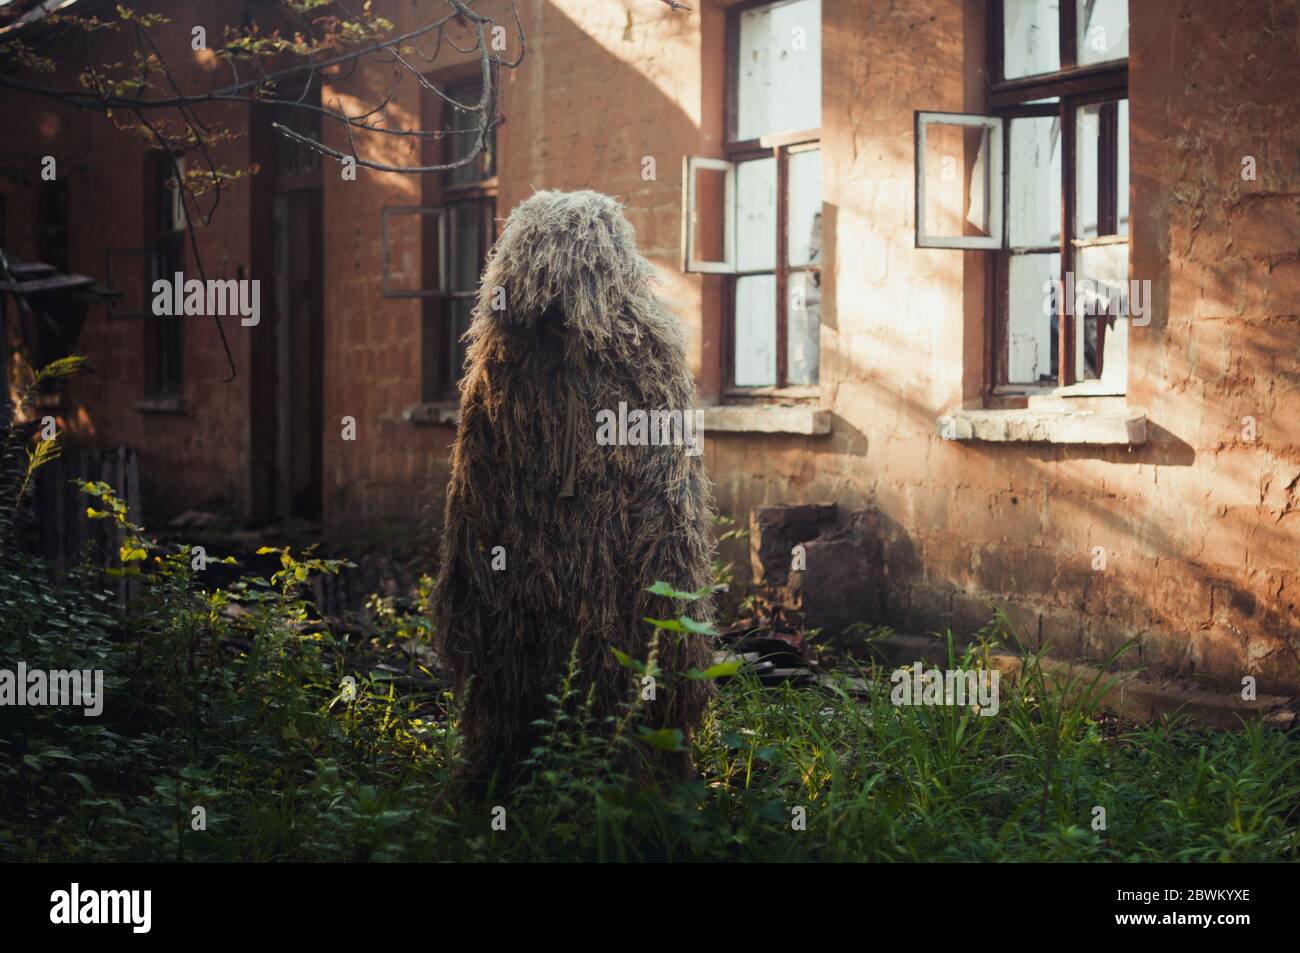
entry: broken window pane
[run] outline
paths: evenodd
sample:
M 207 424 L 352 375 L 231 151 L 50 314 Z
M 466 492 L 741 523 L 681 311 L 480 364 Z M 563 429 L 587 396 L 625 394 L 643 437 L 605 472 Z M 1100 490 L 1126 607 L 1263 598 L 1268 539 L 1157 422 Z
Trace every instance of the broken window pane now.
M 742 12 L 739 18 L 738 76 L 736 86 L 737 140 L 747 140 L 770 134 L 816 129 L 821 125 L 821 0 L 790 0 Z
M 1128 58 L 1128 0 L 1075 0 L 1077 7 L 1077 47 L 1076 60 L 1080 66 Z
M 738 277 L 735 284 L 734 384 L 739 387 L 775 386 L 776 380 L 776 314 L 775 275 L 768 274 Z
M 787 313 L 787 383 L 793 386 L 809 386 L 818 384 L 821 291 L 819 271 L 790 272 L 788 280 L 789 299 Z
M 1059 309 L 1053 283 L 1060 279 L 1060 253 L 1010 255 L 1007 300 L 1008 312 L 1007 335 L 1008 357 L 1008 382 L 1014 384 L 1034 384 L 1054 382 L 1058 376 L 1057 352 Z
M 776 158 L 768 157 L 762 159 L 740 163 L 736 166 L 736 195 L 737 211 L 736 234 L 738 271 L 760 271 L 774 268 L 776 263 L 775 245 L 776 239 Z
M 918 247 L 950 247 L 983 248 L 998 247 L 1001 242 L 1001 120 L 981 116 L 920 113 L 917 165 L 920 211 L 917 240 Z
M 1037 247 L 1058 244 L 1060 239 L 1061 193 L 1062 176 L 1060 122 L 1058 117 L 1046 116 L 1010 119 L 1010 160 L 1009 239 L 1011 247 Z
M 788 162 L 788 223 L 787 228 L 788 264 L 795 267 L 820 262 L 822 201 L 821 192 L 821 154 L 818 149 L 789 154 Z
M 1114 384 L 1119 393 L 1123 391 L 1126 378 L 1128 315 L 1128 247 L 1126 243 L 1084 247 L 1077 250 L 1075 284 L 1076 336 L 1081 344 L 1076 376 L 1079 380 L 1101 380 Z
M 1060 70 L 1059 0 L 1003 0 L 1003 78 L 1010 79 Z

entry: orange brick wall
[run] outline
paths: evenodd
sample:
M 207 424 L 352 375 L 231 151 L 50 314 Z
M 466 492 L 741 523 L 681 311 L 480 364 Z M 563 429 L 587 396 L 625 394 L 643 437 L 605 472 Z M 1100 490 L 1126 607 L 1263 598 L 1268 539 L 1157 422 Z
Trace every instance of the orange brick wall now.
M 1151 0 L 1131 3 L 1132 276 L 1154 284 L 1154 320 L 1130 336 L 1129 404 L 1147 412 L 1153 438 L 1140 449 L 951 443 L 936 436 L 934 419 L 981 393 L 983 261 L 979 254 L 913 248 L 913 110 L 981 111 L 985 26 L 981 0 L 823 0 L 823 168 L 826 261 L 820 402 L 834 417 L 828 438 L 713 433 L 705 447 L 721 510 L 739 516 L 761 503 L 826 501 L 874 514 L 884 551 L 887 620 L 899 630 L 976 629 L 995 603 L 1005 607 L 1032 645 L 1048 640 L 1059 654 L 1104 656 L 1132 635 L 1142 639 L 1137 664 L 1235 686 L 1249 673 L 1262 691 L 1300 692 L 1300 499 L 1300 151 L 1300 91 L 1294 79 L 1300 4 L 1250 0 L 1236 4 Z M 702 0 L 686 15 L 654 0 L 521 0 L 529 57 L 503 84 L 499 135 L 500 217 L 535 188 L 594 188 L 619 196 L 684 325 L 704 400 L 716 399 L 720 386 L 720 279 L 679 273 L 681 156 L 721 153 L 724 7 Z M 403 421 L 402 411 L 420 399 L 420 305 L 381 297 L 380 209 L 420 201 L 416 179 L 363 171 L 350 183 L 325 163 L 325 517 L 332 533 L 408 528 L 430 503 L 436 512 L 453 429 Z M 246 459 L 247 389 L 218 384 L 222 369 L 214 336 L 198 328 L 186 336 L 188 418 L 143 417 L 129 408 L 138 390 L 138 324 L 125 331 L 92 320 L 83 341 L 98 374 L 77 384 L 81 433 L 101 444 L 137 444 L 160 499 L 240 493 Z M 112 210 L 137 202 L 134 178 L 120 180 L 103 125 L 67 116 L 52 137 L 87 160 L 80 220 L 102 222 L 96 233 L 74 232 L 74 264 L 91 268 L 109 232 L 132 224 Z M 248 192 L 236 186 L 204 240 L 224 276 L 245 260 Z M 386 90 L 390 74 L 373 69 L 326 87 L 347 106 Z M 408 81 L 394 101 L 393 119 L 415 122 L 416 92 Z M 367 145 L 371 158 L 415 162 L 408 144 Z M 427 4 L 395 0 L 382 8 L 406 27 Z M 399 267 L 418 261 L 413 233 L 396 243 Z M 1239 178 L 1243 155 L 1257 157 L 1258 181 Z M 9 198 L 10 235 L 18 233 L 23 199 Z M 228 323 L 237 358 L 247 359 L 248 339 Z M 357 442 L 339 439 L 344 415 L 357 419 Z M 1256 443 L 1240 439 L 1246 415 L 1259 424 Z M 1107 550 L 1107 571 L 1090 568 L 1093 546 Z M 504 2 L 480 4 L 509 25 Z M 645 156 L 655 158 L 656 179 L 641 178 Z
M 246 489 L 248 430 L 250 414 L 248 383 L 249 334 L 235 317 L 223 321 L 240 376 L 232 383 L 222 383 L 230 374 L 211 318 L 184 317 L 184 414 L 142 412 L 134 407 L 145 389 L 143 361 L 144 319 L 110 320 L 101 306 L 90 310 L 78 348 L 90 367 L 69 383 L 68 412 L 58 417 L 70 443 L 105 447 L 130 446 L 140 449 L 142 490 L 148 515 L 160 517 L 190 506 L 239 501 Z M 0 182 L 6 208 L 7 251 L 26 261 L 36 258 L 41 158 L 56 156 L 59 176 L 68 182 L 71 208 L 69 268 L 106 283 L 106 252 L 111 248 L 138 248 L 145 242 L 145 152 L 143 139 L 115 128 L 110 120 L 53 103 L 6 92 L 0 110 L 8 136 L 0 147 L 5 173 Z M 249 191 L 239 185 L 226 191 L 212 226 L 199 230 L 200 249 L 210 278 L 235 278 L 239 267 L 249 265 Z M 159 30 L 162 49 L 182 83 L 206 83 L 216 65 L 190 50 L 189 25 L 205 25 L 210 37 L 220 37 L 221 26 L 210 5 L 191 5 L 194 15 L 177 16 L 171 4 L 153 4 L 186 26 L 183 32 Z M 100 34 L 101 63 L 129 59 L 135 46 L 132 36 Z M 247 139 L 237 139 L 214 148 L 214 161 L 231 169 L 247 166 Z M 216 107 L 203 110 L 203 117 L 240 130 L 246 125 L 242 108 Z M 78 89 L 76 73 L 85 60 L 78 55 L 57 58 L 64 67 L 54 79 L 58 87 Z M 11 341 L 17 340 L 13 300 L 7 304 Z M 189 246 L 185 250 L 186 277 L 195 277 Z

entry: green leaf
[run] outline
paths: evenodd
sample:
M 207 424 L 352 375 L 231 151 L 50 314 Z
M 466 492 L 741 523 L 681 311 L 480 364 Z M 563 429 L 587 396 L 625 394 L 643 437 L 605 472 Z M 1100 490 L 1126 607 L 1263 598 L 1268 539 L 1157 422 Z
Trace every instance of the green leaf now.
M 698 634 L 711 635 L 717 635 L 716 631 L 711 625 L 699 622 L 687 616 L 682 616 L 678 620 L 687 631 Z
M 615 648 L 611 648 L 612 652 L 621 666 L 642 674 L 646 671 L 643 663 L 633 658 L 629 655 Z
M 70 772 L 69 776 L 75 780 L 86 792 L 93 795 L 95 792 L 93 784 L 87 776 L 83 774 L 75 772 Z
M 683 744 L 683 733 L 680 729 L 668 728 L 653 730 L 645 726 L 640 726 L 639 739 L 652 747 L 666 751 L 677 752 L 686 750 Z
M 661 620 L 645 616 L 643 620 L 660 629 L 674 632 L 692 634 L 713 635 L 717 634 L 713 627 L 684 616 L 676 619 Z
M 84 358 L 77 355 L 71 355 L 54 361 L 41 368 L 38 372 L 39 379 L 51 379 L 66 378 L 78 372 L 84 363 Z
M 661 620 L 648 617 L 644 617 L 643 621 L 645 621 L 660 629 L 684 633 L 687 631 L 680 621 L 676 620 Z
M 711 585 L 703 588 L 696 592 L 686 592 L 678 590 L 667 583 L 662 581 L 658 581 L 644 590 L 652 594 L 670 598 L 694 601 L 704 598 L 711 594 L 715 588 Z
M 729 661 L 716 664 L 703 671 L 692 669 L 687 673 L 687 677 L 696 680 L 711 680 L 735 675 L 742 665 L 742 661 Z

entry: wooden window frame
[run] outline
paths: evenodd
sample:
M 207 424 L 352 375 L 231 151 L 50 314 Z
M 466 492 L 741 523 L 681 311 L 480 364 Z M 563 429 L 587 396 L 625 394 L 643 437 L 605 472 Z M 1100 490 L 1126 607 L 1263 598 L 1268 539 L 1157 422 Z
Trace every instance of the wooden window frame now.
M 819 385 L 792 385 L 788 384 L 789 276 L 799 272 L 822 273 L 823 263 L 795 266 L 788 265 L 788 157 L 794 153 L 821 149 L 821 127 L 742 140 L 736 139 L 738 120 L 740 16 L 744 13 L 783 2 L 779 0 L 747 0 L 729 7 L 726 12 L 726 46 L 724 90 L 726 142 L 724 148 L 724 161 L 733 164 L 772 157 L 776 160 L 776 243 L 774 269 L 743 271 L 737 267 L 726 272 L 723 293 L 723 317 L 724 393 L 731 398 L 776 397 L 815 398 L 820 392 Z M 740 277 L 775 274 L 776 380 L 772 386 L 744 387 L 735 385 L 736 283 Z M 734 202 L 728 212 L 734 216 Z
M 994 78 L 987 92 L 988 115 L 1004 120 L 1006 127 L 1002 140 L 1004 173 L 1009 186 L 1011 174 L 1011 119 L 1057 115 L 1061 126 L 1061 233 L 1058 245 L 1011 250 L 1009 210 L 1011 187 L 1003 188 L 1005 239 L 1001 248 L 986 260 L 986 279 L 991 290 L 986 311 L 987 345 L 991 359 L 987 363 L 986 396 L 1001 396 L 1050 392 L 1065 394 L 1112 393 L 1093 381 L 1077 380 L 1076 314 L 1058 313 L 1056 381 L 1042 384 L 1008 382 L 1008 338 L 1007 277 L 1012 254 L 1059 253 L 1061 276 L 1073 272 L 1077 248 L 1114 241 L 1113 235 L 1102 235 L 1103 224 L 1115 229 L 1115 222 L 1098 220 L 1098 239 L 1074 239 L 1076 207 L 1076 125 L 1078 107 L 1128 99 L 1128 58 L 1085 66 L 1077 65 L 1077 6 L 1074 0 L 1061 0 L 1059 7 L 1060 70 L 1008 80 L 1004 79 L 1003 0 L 988 0 L 989 75 Z M 1117 163 L 1107 163 L 1098 180 L 1099 206 L 1117 208 Z M 1114 142 L 1116 110 L 1110 110 L 1111 118 L 1102 122 Z M 1032 102 L 1057 97 L 1057 103 Z M 1099 333 L 1098 350 L 1104 340 Z
M 437 214 L 425 216 L 421 232 L 421 285 L 432 292 L 420 294 L 422 323 L 421 400 L 429 404 L 455 401 L 462 369 L 452 367 L 456 349 L 452 301 L 477 299 L 478 290 L 443 287 L 443 280 L 451 281 L 448 267 L 451 225 L 448 208 L 467 204 L 477 207 L 478 228 L 476 252 L 480 273 L 496 237 L 496 209 L 499 187 L 499 146 L 494 126 L 491 137 L 491 169 L 484 167 L 489 157 L 481 152 L 477 158 L 481 177 L 471 182 L 451 184 L 451 171 L 421 177 L 421 205 Z M 460 102 L 477 101 L 482 75 L 475 67 L 473 72 L 463 69 L 431 79 L 449 97 Z M 425 139 L 420 146 L 423 164 L 445 164 L 454 160 L 455 137 L 448 135 L 436 140 Z M 427 129 L 450 128 L 450 122 L 445 121 L 447 106 L 439 96 L 425 97 L 426 116 L 422 126 Z

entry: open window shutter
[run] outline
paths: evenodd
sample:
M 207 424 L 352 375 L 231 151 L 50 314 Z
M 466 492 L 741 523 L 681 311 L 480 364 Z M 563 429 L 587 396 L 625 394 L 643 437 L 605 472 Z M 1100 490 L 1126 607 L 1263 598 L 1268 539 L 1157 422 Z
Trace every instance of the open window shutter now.
M 381 209 L 382 273 L 383 296 L 387 298 L 439 298 L 447 295 L 449 288 L 449 224 L 446 209 L 440 206 L 389 206 Z M 421 253 L 414 256 L 404 256 L 398 267 L 394 267 L 394 251 L 402 246 L 392 236 L 390 218 L 416 216 L 418 228 L 418 240 L 404 246 L 416 248 Z M 423 286 L 420 254 L 426 253 L 424 247 L 431 238 L 436 242 L 437 273 L 432 288 Z M 403 270 L 413 273 L 403 276 Z
M 1004 122 L 1001 118 L 972 114 L 928 112 L 915 113 L 915 246 L 921 248 L 996 249 L 1003 246 L 1003 210 L 1004 206 L 1003 149 Z
M 700 157 L 685 157 L 683 171 L 683 203 L 682 250 L 683 270 L 687 272 L 731 274 L 735 272 L 735 164 L 725 160 Z

